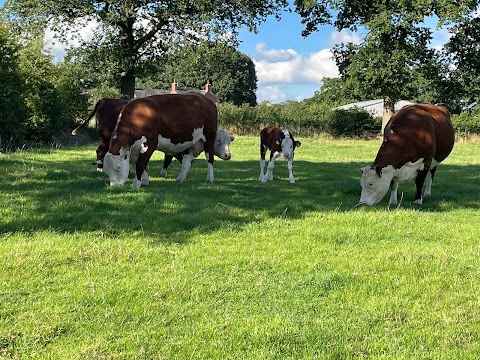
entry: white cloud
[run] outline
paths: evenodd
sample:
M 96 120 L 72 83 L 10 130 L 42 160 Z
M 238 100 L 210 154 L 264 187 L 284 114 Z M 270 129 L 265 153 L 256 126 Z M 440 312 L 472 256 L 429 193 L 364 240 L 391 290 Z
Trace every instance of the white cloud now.
M 261 60 L 274 63 L 278 62 L 290 61 L 299 55 L 295 51 L 291 49 L 283 50 L 265 50 L 266 44 L 262 42 L 256 45 L 255 57 L 259 60 Z
M 361 43 L 361 38 L 359 34 L 346 29 L 344 29 L 339 32 L 335 31 L 330 34 L 330 36 L 329 40 L 332 45 L 343 43 L 352 43 L 357 44 L 357 45 Z
M 264 87 L 259 87 L 257 91 L 257 100 L 260 102 L 264 101 L 268 101 L 274 103 L 283 102 L 287 100 L 288 98 L 287 94 L 278 86 L 262 86 Z
M 77 24 L 77 30 L 68 32 L 66 38 L 69 43 L 64 43 L 55 38 L 55 33 L 50 25 L 48 28 L 47 28 L 44 35 L 44 39 L 46 46 L 55 57 L 60 60 L 65 56 L 67 49 L 79 47 L 80 45 L 80 38 L 84 41 L 88 41 L 92 39 L 96 30 L 98 29 L 99 23 L 95 21 L 90 21 L 82 25 L 81 23 Z
M 260 59 L 253 59 L 255 64 L 258 81 L 260 85 L 269 84 L 320 84 L 323 77 L 338 77 L 338 69 L 333 59 L 330 49 L 324 49 L 318 52 L 312 53 L 306 58 L 292 50 L 264 50 L 263 44 L 261 47 L 257 46 L 257 50 L 263 50 L 259 55 Z M 280 58 L 271 55 L 274 54 L 284 54 L 288 51 L 290 55 L 286 60 L 280 61 L 272 61 Z M 264 56 L 265 52 L 269 56 Z

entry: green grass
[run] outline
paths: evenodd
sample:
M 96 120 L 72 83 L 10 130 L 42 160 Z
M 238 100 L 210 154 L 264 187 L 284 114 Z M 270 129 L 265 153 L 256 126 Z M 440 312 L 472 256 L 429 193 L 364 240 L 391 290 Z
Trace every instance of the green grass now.
M 97 173 L 91 164 L 96 146 L 35 150 L 0 155 L 0 358 L 41 359 L 338 359 L 361 358 L 403 359 L 480 359 L 480 211 L 480 147 L 476 144 L 457 144 L 451 156 L 438 169 L 431 196 L 420 206 L 413 206 L 413 183 L 399 185 L 404 194 L 399 207 L 387 207 L 388 196 L 376 207 L 355 206 L 360 196 L 359 167 L 371 163 L 379 146 L 378 141 L 305 139 L 296 153 L 295 170 L 297 184 L 289 184 L 286 163 L 278 161 L 273 183 L 259 184 L 258 138 L 238 137 L 232 145 L 233 159 L 227 162 L 215 161 L 215 184 L 204 184 L 207 171 L 203 157 L 195 161 L 185 184 L 175 183 L 179 165 L 173 162 L 168 179 L 158 177 L 162 156 L 157 152 L 150 164 L 151 186 L 132 190 L 131 177 L 125 188 L 108 188 L 106 174 Z

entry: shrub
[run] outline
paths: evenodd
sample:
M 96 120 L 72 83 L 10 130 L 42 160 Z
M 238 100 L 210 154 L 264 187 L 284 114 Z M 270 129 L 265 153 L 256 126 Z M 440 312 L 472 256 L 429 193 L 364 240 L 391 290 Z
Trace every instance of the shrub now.
M 357 136 L 372 130 L 375 126 L 375 120 L 370 114 L 357 108 L 349 110 L 342 110 L 340 109 L 331 111 L 330 115 L 327 121 L 327 131 L 334 136 Z
M 452 115 L 452 124 L 456 133 L 460 133 L 469 134 L 471 133 L 480 134 L 480 117 L 478 113 L 463 112 L 458 115 Z
M 23 142 L 25 134 L 25 125 L 27 121 L 27 110 L 24 97 L 25 89 L 25 85 L 24 80 L 20 72 L 18 56 L 18 47 L 13 40 L 6 27 L 1 21 L 0 23 L 0 151 L 12 150 Z

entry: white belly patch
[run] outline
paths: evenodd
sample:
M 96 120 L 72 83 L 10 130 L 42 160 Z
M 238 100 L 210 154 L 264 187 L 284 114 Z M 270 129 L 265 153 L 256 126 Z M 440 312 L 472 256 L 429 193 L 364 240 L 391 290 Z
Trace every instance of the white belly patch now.
M 409 162 L 405 164 L 400 168 L 395 170 L 395 178 L 396 178 L 400 181 L 407 181 L 415 179 L 417 175 L 417 171 L 423 170 L 424 168 L 424 160 L 425 159 L 421 158 L 414 163 L 410 162 Z
M 160 134 L 158 137 L 158 146 L 157 150 L 159 150 L 167 154 L 173 155 L 182 152 L 187 149 L 191 147 L 195 144 L 199 142 L 205 142 L 206 138 L 203 132 L 204 127 L 200 127 L 202 128 L 197 128 L 193 130 L 192 136 L 192 140 L 186 141 L 182 143 L 173 144 L 171 139 L 162 137 Z

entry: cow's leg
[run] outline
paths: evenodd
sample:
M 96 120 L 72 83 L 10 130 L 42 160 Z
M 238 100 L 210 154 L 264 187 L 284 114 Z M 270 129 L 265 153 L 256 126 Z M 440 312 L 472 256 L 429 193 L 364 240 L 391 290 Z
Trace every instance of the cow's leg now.
M 145 153 L 140 154 L 136 163 L 136 174 L 133 182 L 131 187 L 138 188 L 143 185 L 149 185 L 149 177 L 147 171 L 146 172 L 148 162 L 154 151 L 155 150 L 153 146 L 151 148 L 150 145 Z
M 160 176 L 165 177 L 167 176 L 167 170 L 173 159 L 173 156 L 165 154 L 163 164 L 162 169 L 160 173 Z
M 398 201 L 397 196 L 397 192 L 399 184 L 398 180 L 394 179 L 392 179 L 390 186 L 391 193 L 390 195 L 389 204 L 393 205 L 397 205 Z
M 182 162 L 181 165 L 181 170 L 176 180 L 177 182 L 182 183 L 186 180 L 186 177 L 193 161 L 194 160 L 194 156 L 193 155 L 189 153 L 189 154 L 183 156 Z
M 216 132 L 215 133 L 210 139 L 214 139 L 209 141 L 207 137 L 207 141 L 203 144 L 204 146 L 204 150 L 207 163 L 208 169 L 206 180 L 206 182 L 214 183 L 214 173 L 213 169 L 214 157 L 215 151 L 214 151 Z
M 280 156 L 280 153 L 276 152 L 273 154 L 271 154 L 270 159 L 270 160 L 267 167 L 267 171 L 261 181 L 264 182 L 270 181 L 273 180 L 273 172 L 275 164 L 275 160 Z
M 294 156 L 292 153 L 291 156 L 288 160 L 288 164 L 289 178 L 289 182 L 293 184 L 295 181 L 293 173 L 293 162 Z
M 426 186 L 424 194 L 424 197 L 429 196 L 431 196 L 431 188 L 433 180 L 436 170 L 436 166 L 429 170 L 429 172 L 426 177 Z
M 415 180 L 416 188 L 416 192 L 415 197 L 414 204 L 419 204 L 420 206 L 423 202 L 422 195 L 422 190 L 427 174 L 429 171 L 428 167 L 427 169 L 426 169 L 419 171 L 418 172 Z
M 263 181 L 264 175 L 265 161 L 265 157 L 267 149 L 267 148 L 265 145 L 261 144 L 260 147 L 260 170 L 259 181 Z

